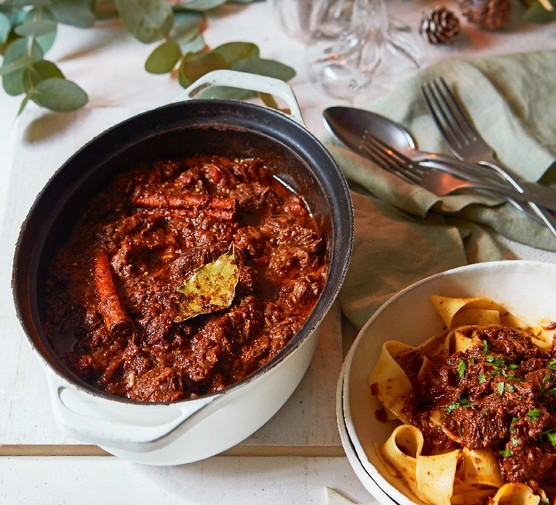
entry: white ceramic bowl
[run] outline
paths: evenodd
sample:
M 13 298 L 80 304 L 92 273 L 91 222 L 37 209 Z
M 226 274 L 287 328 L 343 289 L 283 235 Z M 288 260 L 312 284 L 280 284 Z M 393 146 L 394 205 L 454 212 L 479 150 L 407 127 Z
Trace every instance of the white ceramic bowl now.
M 379 422 L 375 417 L 376 400 L 370 393 L 368 376 L 375 365 L 383 342 L 387 340 L 399 340 L 411 344 L 419 344 L 442 329 L 442 323 L 430 302 L 430 296 L 434 294 L 457 297 L 488 297 L 508 308 L 513 314 L 532 323 L 548 318 L 556 320 L 556 265 L 548 263 L 516 260 L 471 265 L 450 270 L 424 279 L 404 289 L 385 303 L 371 318 L 361 330 L 346 358 L 338 389 L 337 408 L 342 443 L 354 470 L 367 490 L 383 504 L 402 504 L 421 503 L 407 490 L 402 482 L 389 474 L 377 458 L 374 445 L 386 440 L 396 424 Z

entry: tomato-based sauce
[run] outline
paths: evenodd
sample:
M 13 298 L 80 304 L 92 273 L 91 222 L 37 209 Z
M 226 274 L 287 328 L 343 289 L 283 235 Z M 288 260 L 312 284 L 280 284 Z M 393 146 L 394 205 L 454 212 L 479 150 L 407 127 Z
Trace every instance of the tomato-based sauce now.
M 325 283 L 327 272 L 326 244 L 321 231 L 302 198 L 276 179 L 262 162 L 255 159 L 235 159 L 219 156 L 198 156 L 180 160 L 155 162 L 118 175 L 103 192 L 92 199 L 64 244 L 56 253 L 49 270 L 43 326 L 48 337 L 66 365 L 79 377 L 94 387 L 111 394 L 141 401 L 172 401 L 191 398 L 218 391 L 246 377 L 276 356 L 299 330 L 313 309 Z M 231 304 L 226 308 L 205 312 L 186 319 L 183 315 L 184 294 L 178 290 L 200 269 L 216 261 L 232 250 L 238 276 Z

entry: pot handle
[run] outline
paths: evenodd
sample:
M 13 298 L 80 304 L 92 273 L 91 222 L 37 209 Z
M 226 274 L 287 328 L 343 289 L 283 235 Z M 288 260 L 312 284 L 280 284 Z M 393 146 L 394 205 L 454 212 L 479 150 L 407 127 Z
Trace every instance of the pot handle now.
M 178 97 L 176 101 L 185 98 L 190 99 L 195 97 L 199 93 L 211 87 L 218 86 L 225 86 L 267 93 L 280 98 L 289 106 L 290 114 L 299 123 L 303 124 L 302 116 L 299 104 L 291 86 L 285 82 L 275 78 L 243 72 L 230 70 L 215 70 L 202 76 L 191 85 Z
M 145 451 L 160 447 L 159 443 L 163 444 L 178 428 L 185 429 L 192 427 L 204 418 L 205 409 L 220 396 L 216 395 L 193 403 L 144 405 L 145 411 L 139 416 L 135 410 L 126 410 L 137 406 L 130 404 L 121 404 L 98 397 L 89 398 L 73 388 L 57 384 L 52 384 L 51 396 L 55 420 L 65 432 L 82 440 L 102 446 L 137 449 L 138 444 Z

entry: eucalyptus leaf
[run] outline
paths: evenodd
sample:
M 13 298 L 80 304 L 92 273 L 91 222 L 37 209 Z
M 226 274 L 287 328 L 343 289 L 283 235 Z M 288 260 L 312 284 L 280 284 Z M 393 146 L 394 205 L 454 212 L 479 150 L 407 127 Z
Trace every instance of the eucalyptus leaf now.
M 57 24 L 55 21 L 47 20 L 38 20 L 36 21 L 29 21 L 17 27 L 15 31 L 18 35 L 26 37 L 35 37 L 47 34 L 52 32 L 56 30 Z
M 212 53 L 207 53 L 188 55 L 184 57 L 180 66 L 180 84 L 185 87 L 189 86 L 200 77 L 213 70 L 224 69 L 229 68 L 221 54 Z
M 275 109 L 279 109 L 278 103 L 276 102 L 275 98 L 271 94 L 265 93 L 259 93 L 259 97 L 260 97 L 262 101 L 267 107 Z
M 81 28 L 88 28 L 94 26 L 96 19 L 94 9 L 95 2 L 92 0 L 51 0 L 50 8 L 56 19 L 60 23 Z
M 527 10 L 525 14 L 525 19 L 530 22 L 538 23 L 542 24 L 551 22 L 556 21 L 556 0 L 548 0 L 554 9 L 552 11 L 548 11 L 537 1 L 533 2 L 531 6 Z
M 25 66 L 30 65 L 36 61 L 43 59 L 44 53 L 42 49 L 37 43 L 33 41 L 29 44 L 27 40 L 22 38 L 16 40 L 9 45 L 5 53 L 3 61 L 2 69 L 9 68 L 11 64 L 16 63 L 16 69 L 3 75 L 2 81 L 4 89 L 9 95 L 14 96 L 24 93 L 25 89 L 23 85 L 23 74 Z
M 24 23 L 27 15 L 27 12 L 23 9 L 16 9 L 10 12 L 9 19 L 12 27 L 14 28 L 23 23 Z
M 23 82 L 26 93 L 32 93 L 33 89 L 37 87 L 38 83 L 44 80 L 54 78 L 65 78 L 62 72 L 55 63 L 47 60 L 41 60 L 34 63 L 24 70 L 23 78 Z
M 185 5 L 185 8 L 188 10 L 203 12 L 216 8 L 226 3 L 227 0 L 192 0 Z
M 145 64 L 145 68 L 149 73 L 158 74 L 162 74 L 171 72 L 177 64 L 182 55 L 180 46 L 176 41 L 170 40 L 164 42 L 155 48 L 148 58 Z
M 240 60 L 249 59 L 255 59 L 260 57 L 260 52 L 258 46 L 252 43 L 246 42 L 231 42 L 220 45 L 211 52 L 219 54 L 222 56 L 228 65 L 232 65 Z
M 25 7 L 29 6 L 42 7 L 49 5 L 50 1 L 51 0 L 10 0 L 10 4 L 15 7 Z
M 174 23 L 169 33 L 169 38 L 176 40 L 190 40 L 198 36 L 201 32 L 201 27 L 205 19 L 205 15 L 199 12 L 182 11 L 174 12 Z
M 180 40 L 179 43 L 181 50 L 182 54 L 193 53 L 198 53 L 202 51 L 206 47 L 206 43 L 203 36 L 199 33 L 197 36 L 190 40 Z
M 211 313 L 225 309 L 231 305 L 235 297 L 235 291 L 239 278 L 239 270 L 232 247 L 230 251 L 222 255 L 214 261 L 206 264 L 194 272 L 192 276 L 177 290 L 185 296 L 180 308 L 181 316 L 181 321 L 203 314 Z
M 237 62 L 231 66 L 231 69 L 245 72 L 272 77 L 285 81 L 292 79 L 296 74 L 294 69 L 277 61 L 264 59 L 246 59 Z
M 54 24 L 53 29 L 43 34 L 37 34 L 34 38 L 35 42 L 41 47 L 45 54 L 52 46 L 56 38 L 57 30 L 57 22 L 53 14 L 49 8 L 40 7 L 29 10 L 25 18 L 24 24 L 36 22 L 44 22 Z
M 8 75 L 17 71 L 23 70 L 33 64 L 37 60 L 31 56 L 24 56 L 24 57 L 12 62 L 8 63 L 4 60 L 4 63 L 0 69 L 0 76 Z
M 236 100 L 248 100 L 257 96 L 257 93 L 254 91 L 224 86 L 215 86 L 203 91 L 199 94 L 199 97 L 205 99 L 213 99 Z
M 17 115 L 18 116 L 22 113 L 27 104 L 30 100 L 30 96 L 29 95 L 25 95 L 22 101 L 18 110 Z
M 171 8 L 165 0 L 114 0 L 121 19 L 129 32 L 141 42 L 148 43 L 158 40 L 167 35 L 173 24 L 173 12 Z
M 5 14 L 1 13 L 0 14 L 0 44 L 4 44 L 8 39 L 11 29 L 11 24 L 9 19 Z
M 29 98 L 38 105 L 57 112 L 68 112 L 79 108 L 85 105 L 88 101 L 88 97 L 85 91 L 72 81 L 57 77 L 40 81 L 34 89 Z

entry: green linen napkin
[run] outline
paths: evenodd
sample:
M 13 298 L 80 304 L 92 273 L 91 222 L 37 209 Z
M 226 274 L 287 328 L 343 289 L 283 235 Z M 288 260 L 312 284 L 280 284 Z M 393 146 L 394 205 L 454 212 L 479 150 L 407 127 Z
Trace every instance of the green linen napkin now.
M 470 194 L 440 197 L 389 174 L 368 160 L 352 152 L 330 137 L 325 142 L 351 184 L 355 213 L 355 242 L 353 255 L 347 277 L 339 297 L 343 312 L 358 330 L 381 304 L 399 290 L 417 280 L 437 272 L 469 263 L 514 258 L 497 237 L 501 235 L 517 242 L 544 249 L 556 251 L 556 239 L 546 227 L 529 219 L 512 205 L 495 198 Z M 401 123 L 410 129 L 422 149 L 449 154 L 420 94 L 419 84 L 441 75 L 463 100 L 476 126 L 504 162 L 517 177 L 532 181 L 541 180 L 550 182 L 556 171 L 551 166 L 556 158 L 556 105 L 553 94 L 556 77 L 556 51 L 552 50 L 469 61 L 451 61 L 432 65 L 364 107 Z

